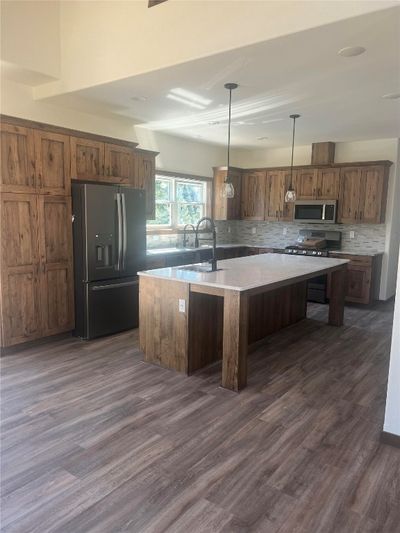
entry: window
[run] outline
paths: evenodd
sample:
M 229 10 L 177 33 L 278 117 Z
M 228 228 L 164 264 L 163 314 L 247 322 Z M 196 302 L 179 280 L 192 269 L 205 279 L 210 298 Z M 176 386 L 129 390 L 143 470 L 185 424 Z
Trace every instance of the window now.
M 148 225 L 152 228 L 179 229 L 189 223 L 195 225 L 206 213 L 207 186 L 206 182 L 176 177 L 169 177 L 161 175 L 157 175 L 155 180 L 156 216 L 154 220 L 148 221 Z

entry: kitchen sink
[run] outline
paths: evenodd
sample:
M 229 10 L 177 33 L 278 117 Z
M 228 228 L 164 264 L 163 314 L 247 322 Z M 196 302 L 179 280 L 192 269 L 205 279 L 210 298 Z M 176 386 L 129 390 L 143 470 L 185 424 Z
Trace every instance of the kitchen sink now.
M 191 265 L 181 266 L 180 265 L 179 270 L 185 270 L 198 272 L 205 273 L 209 273 L 222 270 L 223 269 L 218 268 L 214 271 L 211 270 L 211 265 L 207 264 L 193 264 Z

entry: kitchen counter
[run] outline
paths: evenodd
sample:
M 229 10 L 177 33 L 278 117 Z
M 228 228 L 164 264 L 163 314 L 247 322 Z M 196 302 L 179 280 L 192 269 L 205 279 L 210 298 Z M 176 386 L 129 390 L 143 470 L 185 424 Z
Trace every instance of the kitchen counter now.
M 222 386 L 237 392 L 247 385 L 247 360 L 248 346 L 256 343 L 270 334 L 305 318 L 307 303 L 307 280 L 322 274 L 330 273 L 329 325 L 341 326 L 343 321 L 345 290 L 345 279 L 348 260 L 305 256 L 299 257 L 280 254 L 264 254 L 218 261 L 219 270 L 215 272 L 200 272 L 181 267 L 169 267 L 139 272 L 140 345 L 144 355 L 144 361 L 189 374 L 222 358 Z
M 147 249 L 147 255 L 155 255 L 174 254 L 178 254 L 194 252 L 205 250 L 212 249 L 212 245 L 204 245 L 199 247 L 192 247 L 180 248 L 176 247 L 164 248 L 153 248 Z M 242 244 L 236 244 L 230 243 L 232 244 L 218 244 L 217 249 L 224 248 L 222 249 L 237 248 L 248 248 L 253 246 Z
M 199 272 L 187 270 L 183 267 L 171 267 L 139 272 L 139 276 L 157 277 L 197 285 L 240 291 L 247 291 L 254 288 L 270 286 L 271 289 L 324 274 L 348 263 L 346 259 L 336 259 L 307 256 L 301 257 L 283 254 L 263 254 L 254 256 L 218 261 L 218 272 Z

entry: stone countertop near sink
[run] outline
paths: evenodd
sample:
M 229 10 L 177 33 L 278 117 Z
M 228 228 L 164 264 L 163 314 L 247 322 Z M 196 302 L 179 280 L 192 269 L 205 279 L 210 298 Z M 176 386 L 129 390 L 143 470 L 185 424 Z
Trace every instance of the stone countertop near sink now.
M 307 256 L 300 257 L 283 254 L 262 254 L 234 259 L 217 261 L 219 270 L 212 272 L 199 272 L 185 269 L 185 267 L 170 267 L 138 272 L 139 276 L 152 277 L 192 284 L 215 287 L 239 291 L 244 291 L 268 285 L 272 289 L 308 279 L 317 275 L 321 275 L 337 269 L 349 262 L 345 259 L 326 258 Z
M 147 255 L 155 255 L 174 254 L 178 254 L 194 252 L 203 250 L 212 249 L 212 245 L 206 245 L 208 246 L 203 246 L 195 248 L 194 247 L 180 248 L 175 247 L 165 248 L 151 248 L 147 249 Z M 234 243 L 236 244 L 229 243 L 231 244 L 218 244 L 216 248 L 241 248 L 245 247 L 250 248 L 254 248 L 254 246 L 246 244 L 242 244 Z

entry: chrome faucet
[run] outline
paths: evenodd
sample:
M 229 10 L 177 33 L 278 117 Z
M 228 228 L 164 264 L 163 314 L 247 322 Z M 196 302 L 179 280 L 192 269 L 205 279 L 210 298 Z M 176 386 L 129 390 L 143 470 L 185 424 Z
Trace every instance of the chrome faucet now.
M 199 236 L 199 227 L 203 222 L 207 222 L 211 226 L 212 234 L 213 247 L 212 248 L 212 259 L 209 261 L 211 265 L 211 271 L 217 271 L 216 246 L 216 227 L 214 222 L 212 218 L 208 217 L 202 217 L 198 222 L 196 226 L 195 235 L 195 247 L 198 248 L 200 240 L 211 240 L 206 238 L 200 239 Z
M 188 240 L 187 229 L 187 228 L 191 227 L 194 233 L 196 232 L 194 225 L 189 223 L 184 226 L 183 233 L 183 248 L 186 248 Z

